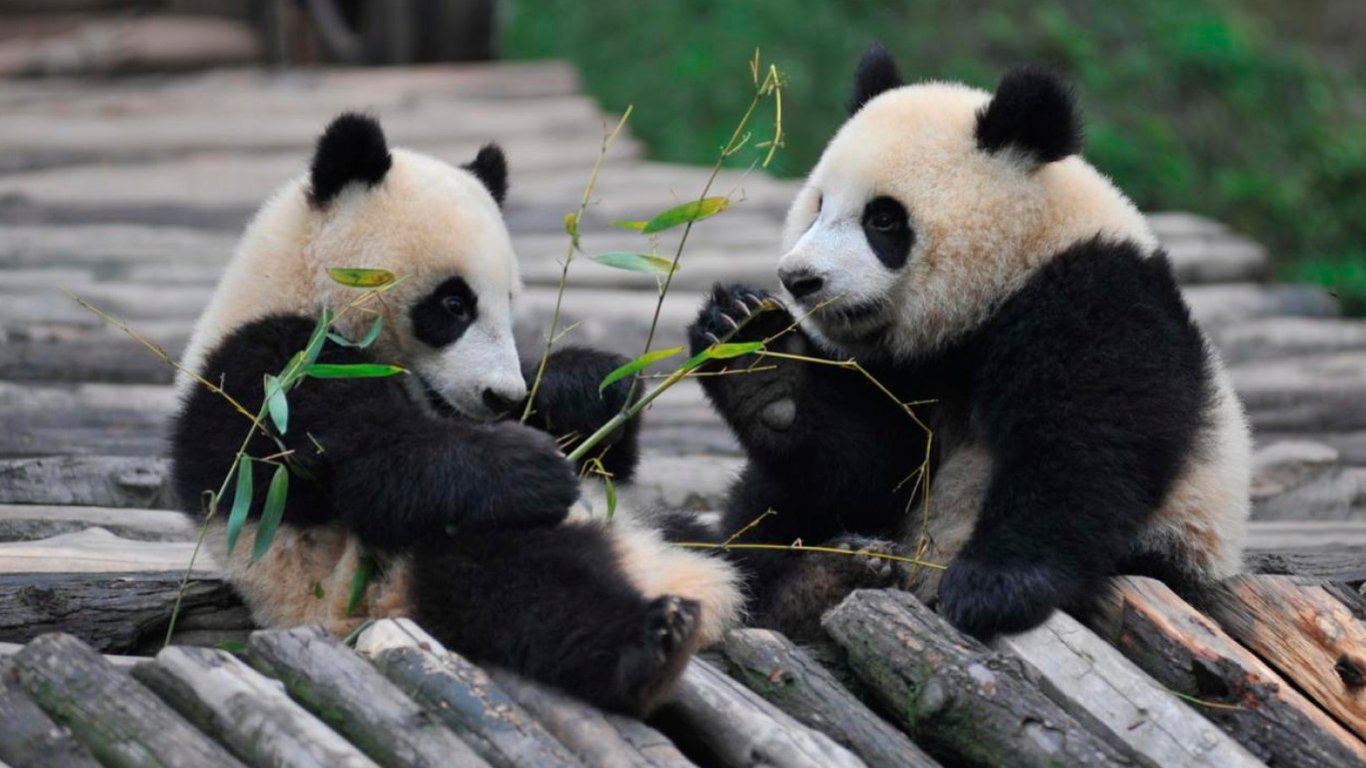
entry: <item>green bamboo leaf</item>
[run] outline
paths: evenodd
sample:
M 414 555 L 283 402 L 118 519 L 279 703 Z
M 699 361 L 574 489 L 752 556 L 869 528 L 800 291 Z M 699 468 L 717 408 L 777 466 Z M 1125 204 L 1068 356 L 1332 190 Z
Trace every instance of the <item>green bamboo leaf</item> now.
M 603 379 L 598 388 L 600 393 L 612 384 L 626 377 L 641 371 L 655 363 L 673 356 L 683 351 L 683 346 L 654 351 L 641 356 L 619 367 L 611 372 Z
M 606 518 L 609 520 L 613 520 L 617 505 L 617 498 L 614 485 L 609 475 L 602 475 L 605 489 L 607 507 Z
M 359 607 L 374 570 L 375 563 L 372 557 L 366 553 L 360 557 L 349 588 L 346 610 L 346 617 L 353 616 Z
M 302 369 L 312 365 L 317 359 L 328 336 L 328 331 L 332 321 L 332 314 L 329 307 L 324 307 L 312 332 L 308 343 L 303 351 L 301 364 L 298 370 L 300 374 L 298 378 L 302 378 Z
M 254 491 L 253 486 L 253 467 L 250 461 L 242 456 L 236 464 L 237 479 L 233 502 L 227 524 L 227 549 L 229 556 L 233 552 L 242 528 L 248 515 Z
M 397 365 L 381 364 L 365 364 L 314 364 L 307 369 L 307 375 L 317 378 L 328 379 L 345 379 L 386 377 L 402 373 L 407 373 L 407 369 Z
M 714 344 L 702 353 L 709 359 L 729 359 L 764 350 L 764 343 L 760 341 L 748 342 Z
M 328 274 L 336 282 L 349 287 L 366 288 L 372 288 L 381 287 L 395 281 L 395 276 L 392 272 L 382 269 L 350 268 L 328 268 Z
M 729 207 L 731 201 L 726 197 L 708 197 L 680 205 L 660 213 L 648 222 L 641 230 L 643 234 L 650 234 L 668 229 L 685 223 L 703 220 L 723 211 Z
M 334 332 L 327 334 L 327 338 L 340 346 L 351 348 L 369 348 L 378 338 L 383 328 L 383 316 L 376 316 L 375 320 L 360 341 L 354 342 Z M 312 365 L 313 361 L 311 359 L 308 364 Z
M 571 242 L 572 246 L 575 251 L 579 250 L 580 246 L 579 215 L 573 212 L 564 214 L 564 230 L 571 238 Z
M 257 528 L 251 561 L 256 562 L 267 552 L 275 536 L 282 518 L 289 485 L 289 473 L 284 465 L 279 465 L 274 472 L 268 490 L 263 511 Z
M 265 393 L 267 410 L 276 428 L 281 435 L 285 434 L 287 430 L 289 411 L 288 403 L 284 388 L 278 378 L 273 375 L 265 375 Z
M 614 251 L 593 256 L 592 261 L 611 267 L 630 271 L 668 274 L 673 267 L 671 260 L 655 255 L 632 252 Z
M 626 229 L 637 230 L 643 230 L 649 222 L 637 220 L 616 220 L 609 222 L 609 226 Z

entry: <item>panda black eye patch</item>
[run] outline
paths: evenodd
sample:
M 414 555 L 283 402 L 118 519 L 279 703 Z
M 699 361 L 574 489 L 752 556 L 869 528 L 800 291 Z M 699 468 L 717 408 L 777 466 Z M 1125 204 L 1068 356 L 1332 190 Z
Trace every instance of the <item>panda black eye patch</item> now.
M 884 265 L 893 270 L 900 269 L 906 262 L 915 237 L 906 208 L 894 198 L 882 196 L 873 199 L 865 207 L 861 220 L 862 227 L 870 246 L 877 257 Z
M 477 297 L 462 278 L 454 277 L 444 281 L 411 309 L 411 317 L 414 334 L 424 343 L 435 348 L 444 347 L 456 342 L 477 317 Z

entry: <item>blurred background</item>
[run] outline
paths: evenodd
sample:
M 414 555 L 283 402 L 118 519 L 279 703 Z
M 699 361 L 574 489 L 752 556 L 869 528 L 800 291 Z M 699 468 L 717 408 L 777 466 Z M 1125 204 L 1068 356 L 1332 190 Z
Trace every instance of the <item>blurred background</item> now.
M 0 0 L 0 74 L 17 77 L 161 72 L 257 62 L 276 67 L 305 67 L 321 63 L 372 65 L 492 59 L 564 59 L 576 66 L 588 92 L 614 113 L 635 104 L 632 130 L 652 160 L 709 165 L 749 98 L 746 62 L 756 46 L 790 78 L 784 95 L 786 146 L 771 170 L 781 177 L 801 177 L 841 120 L 853 63 L 867 42 L 880 39 L 895 53 L 907 78 L 958 79 L 990 89 L 1004 68 L 1022 61 L 1043 61 L 1075 80 L 1087 117 L 1086 155 L 1147 210 L 1190 210 L 1224 222 L 1267 245 L 1282 279 L 1320 283 L 1337 295 L 1347 313 L 1366 315 L 1366 3 L 1361 0 L 1149 0 L 1131 3 L 887 0 L 696 0 L 649 3 L 608 0 Z

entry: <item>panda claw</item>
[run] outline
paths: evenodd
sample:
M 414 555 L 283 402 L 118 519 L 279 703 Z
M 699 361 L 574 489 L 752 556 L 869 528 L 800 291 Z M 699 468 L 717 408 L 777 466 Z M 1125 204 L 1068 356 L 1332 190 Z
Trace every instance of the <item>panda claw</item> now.
M 709 331 L 704 334 L 706 338 L 710 340 L 713 345 L 719 345 L 721 342 L 719 338 L 712 332 Z
M 743 314 L 747 318 L 753 315 L 752 311 L 746 303 L 740 299 L 732 299 L 732 302 Z
M 733 330 L 738 331 L 740 327 L 738 323 L 731 317 L 725 313 L 720 313 L 720 318 L 726 321 L 731 326 Z

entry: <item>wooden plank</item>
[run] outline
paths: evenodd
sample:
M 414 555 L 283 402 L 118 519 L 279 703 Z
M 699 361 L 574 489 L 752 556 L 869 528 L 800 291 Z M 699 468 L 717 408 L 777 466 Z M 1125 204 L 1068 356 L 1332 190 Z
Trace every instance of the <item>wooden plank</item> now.
M 125 540 L 148 541 L 188 541 L 194 538 L 197 528 L 185 514 L 176 511 L 160 510 L 54 505 L 17 505 L 0 503 L 0 542 L 31 541 L 95 528 L 99 528 Z
M 11 660 L 0 657 L 0 764 L 8 764 L 18 768 L 99 768 L 99 764 L 87 748 L 76 739 L 69 729 L 54 722 L 37 704 L 19 682 Z
M 192 723 L 220 741 L 244 761 L 253 765 L 277 765 L 301 768 L 375 768 L 374 762 L 288 697 L 277 682 L 264 677 L 224 650 L 171 646 L 158 653 L 155 661 L 143 662 L 132 669 L 132 675 L 158 695 Z
M 858 757 L 821 732 L 807 727 L 727 676 L 716 667 L 699 658 L 694 658 L 684 672 L 662 714 L 665 721 L 686 730 L 688 736 L 698 741 L 710 754 L 715 764 L 739 768 L 758 765 L 807 766 L 814 768 L 865 765 Z M 666 726 L 666 733 L 674 732 Z
M 1303 768 L 1331 768 L 1335 766 L 1366 765 L 1366 745 L 1331 718 L 1272 669 L 1157 580 L 1140 577 L 1118 577 L 1111 581 L 1111 590 L 1088 619 L 1090 626 L 1154 678 L 1156 683 L 1197 703 L 1197 710 L 1270 765 Z
M 1356 734 L 1366 738 L 1366 627 L 1341 603 L 1317 585 L 1305 585 L 1292 576 L 1238 576 L 1218 584 L 1204 607 L 1230 635 L 1256 652 Z
M 769 702 L 804 725 L 816 729 L 850 750 L 871 767 L 917 766 L 931 768 L 939 765 L 898 730 L 873 712 L 838 682 L 830 672 L 781 634 L 763 629 L 732 630 L 725 638 L 724 651 L 731 675 Z
M 183 571 L 136 574 L 92 574 L 78 573 L 0 574 L 0 602 L 5 608 L 0 614 L 0 641 L 25 642 L 47 632 L 66 631 L 104 652 L 123 653 L 133 651 L 147 642 L 161 640 L 175 601 Z M 229 585 L 215 578 L 192 581 L 182 599 L 182 627 L 196 616 L 212 615 L 239 607 L 241 602 Z
M 102 658 L 97 652 L 68 634 L 49 634 L 35 640 L 12 658 L 19 681 L 45 710 L 74 733 L 102 763 L 109 767 L 181 766 L 185 768 L 238 767 L 242 763 L 179 716 L 149 690 Z
M 586 765 L 604 768 L 687 768 L 693 764 L 676 749 L 667 737 L 638 721 L 609 715 L 572 697 L 509 672 L 495 668 L 488 671 L 494 682 L 515 701 L 535 718 L 549 733 Z
M 962 634 L 908 593 L 898 590 L 857 590 L 823 617 L 823 626 L 845 650 L 851 669 L 868 686 L 892 720 L 933 753 L 992 766 L 1112 765 L 1134 759 L 1088 729 L 1038 688 L 1022 660 L 1010 654 L 992 650 Z
M 77 532 L 62 534 L 35 541 L 13 541 L 0 544 L 0 572 L 9 574 L 54 572 L 75 573 L 105 573 L 161 571 L 187 567 L 195 547 L 194 541 L 141 541 L 121 538 L 102 528 L 88 528 Z M 195 561 L 195 572 L 199 574 L 216 573 L 217 567 L 210 554 L 201 551 Z
M 1249 522 L 1247 532 L 1247 545 L 1249 549 L 1259 552 L 1295 549 L 1296 550 L 1350 546 L 1357 547 L 1366 546 L 1366 520 L 1255 520 Z
M 1165 690 L 1115 649 L 1067 614 L 1057 611 L 1041 626 L 1021 634 L 998 637 L 992 646 L 1013 652 L 1035 671 L 1043 689 L 1077 719 L 1139 757 L 1142 763 L 1157 767 L 1175 765 L 1217 768 L 1256 768 L 1264 764 L 1240 744 Z
M 393 683 L 439 717 L 458 735 L 493 766 L 508 768 L 525 765 L 568 768 L 582 765 L 480 668 L 447 649 L 408 618 L 380 620 L 362 633 L 357 642 L 357 650 L 370 658 Z
M 436 715 L 413 702 L 366 661 L 319 628 L 303 628 L 291 630 L 253 632 L 248 642 L 248 661 L 260 671 L 282 681 L 292 697 L 342 734 L 382 766 L 425 768 L 450 765 L 488 766 L 472 749 L 443 726 Z
M 105 456 L 48 456 L 50 457 L 0 459 L 0 503 L 13 504 L 68 505 L 102 507 L 172 509 L 166 486 L 169 469 L 169 460 L 144 457 Z
M 1244 556 L 1246 571 L 1258 574 L 1285 575 L 1320 578 L 1331 581 L 1354 582 L 1366 581 L 1366 545 L 1346 545 L 1348 546 L 1294 547 L 1270 549 L 1249 549 Z

